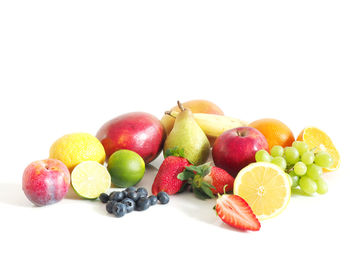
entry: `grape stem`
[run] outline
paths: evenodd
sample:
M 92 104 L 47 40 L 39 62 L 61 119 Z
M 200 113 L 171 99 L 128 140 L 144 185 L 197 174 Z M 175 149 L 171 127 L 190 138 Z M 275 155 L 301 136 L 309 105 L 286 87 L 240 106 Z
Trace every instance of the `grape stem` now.
M 313 148 L 309 151 L 313 152 L 320 147 L 317 146 Z
M 287 170 L 287 173 L 290 173 L 294 168 L 295 167 L 291 167 L 291 168 Z

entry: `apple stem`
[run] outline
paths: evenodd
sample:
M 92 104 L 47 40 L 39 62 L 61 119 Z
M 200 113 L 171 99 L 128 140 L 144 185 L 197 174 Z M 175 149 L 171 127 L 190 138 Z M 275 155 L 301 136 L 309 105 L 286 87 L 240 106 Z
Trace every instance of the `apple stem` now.
M 171 111 L 166 111 L 165 114 L 171 116 L 173 118 L 177 118 L 171 114 Z
M 179 102 L 181 101 L 177 101 L 178 106 L 181 111 L 184 111 L 185 109 L 181 103 Z

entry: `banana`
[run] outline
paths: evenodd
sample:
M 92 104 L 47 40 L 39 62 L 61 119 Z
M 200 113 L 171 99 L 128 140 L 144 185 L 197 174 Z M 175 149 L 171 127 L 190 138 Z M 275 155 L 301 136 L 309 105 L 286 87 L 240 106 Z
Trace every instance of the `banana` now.
M 194 117 L 195 120 L 207 136 L 215 137 L 215 138 L 219 136 L 224 132 L 231 129 L 243 126 L 247 126 L 248 124 L 247 122 L 234 118 L 226 116 L 213 114 L 197 113 L 193 113 Z M 176 111 L 167 112 L 167 114 L 176 118 L 176 116 L 180 113 Z

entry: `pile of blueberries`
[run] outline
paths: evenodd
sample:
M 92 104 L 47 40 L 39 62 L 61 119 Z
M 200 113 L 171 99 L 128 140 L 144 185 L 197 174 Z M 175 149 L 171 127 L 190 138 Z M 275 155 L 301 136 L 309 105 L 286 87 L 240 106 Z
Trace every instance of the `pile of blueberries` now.
M 109 194 L 103 193 L 98 197 L 102 203 L 106 203 L 106 209 L 108 213 L 113 214 L 118 218 L 123 216 L 127 213 L 129 213 L 135 210 L 138 211 L 143 211 L 154 205 L 159 201 L 160 204 L 167 204 L 169 201 L 169 195 L 165 192 L 158 192 L 157 196 L 153 195 L 148 196 L 147 190 L 143 187 L 138 188 L 134 187 L 129 187 L 122 191 L 114 191 Z

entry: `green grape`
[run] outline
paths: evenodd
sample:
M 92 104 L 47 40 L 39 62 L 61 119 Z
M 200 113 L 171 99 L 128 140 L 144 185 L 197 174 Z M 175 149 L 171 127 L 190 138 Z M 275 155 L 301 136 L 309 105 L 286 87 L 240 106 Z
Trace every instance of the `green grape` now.
M 302 155 L 306 152 L 308 151 L 308 146 L 305 142 L 301 141 L 294 141 L 292 145 L 293 147 L 297 149 L 300 155 Z
M 333 160 L 331 156 L 326 152 L 322 151 L 321 151 L 317 153 L 316 153 L 314 161 L 316 165 L 319 165 L 320 167 L 327 168 L 331 166 L 333 162 Z
M 279 157 L 275 157 L 271 160 L 271 164 L 272 163 L 278 166 L 284 171 L 286 169 L 287 165 L 286 161 L 283 157 L 277 156 Z
M 302 176 L 299 181 L 299 185 L 301 189 L 302 190 L 306 193 L 310 195 L 314 194 L 317 190 L 317 186 L 316 182 L 307 176 Z
M 328 192 L 328 186 L 326 182 L 321 178 L 320 178 L 316 181 L 317 187 L 317 193 L 322 194 L 324 194 Z
M 281 146 L 276 145 L 272 147 L 270 151 L 272 157 L 283 156 L 284 150 L 282 146 Z
M 299 176 L 298 176 L 293 172 L 295 171 L 291 171 L 290 173 L 289 171 L 289 176 L 291 180 L 292 184 L 291 187 L 294 188 L 298 186 L 299 184 Z
M 286 160 L 288 164 L 294 164 L 299 161 L 299 153 L 297 149 L 293 147 L 285 147 L 284 151 L 284 155 Z
M 271 161 L 271 157 L 267 151 L 265 150 L 260 150 L 256 152 L 255 156 L 255 160 L 258 162 L 269 162 Z
M 321 167 L 315 164 L 312 164 L 307 166 L 307 170 L 306 175 L 312 179 L 316 181 L 319 180 L 319 179 L 322 175 L 323 171 Z
M 300 162 L 297 162 L 294 166 L 294 168 L 293 168 L 296 175 L 301 176 L 305 175 L 307 171 L 307 167 L 304 163 L 299 161 Z
M 310 151 L 306 152 L 302 155 L 301 160 L 304 164 L 309 165 L 313 163 L 314 161 L 314 157 L 315 159 L 314 153 Z

